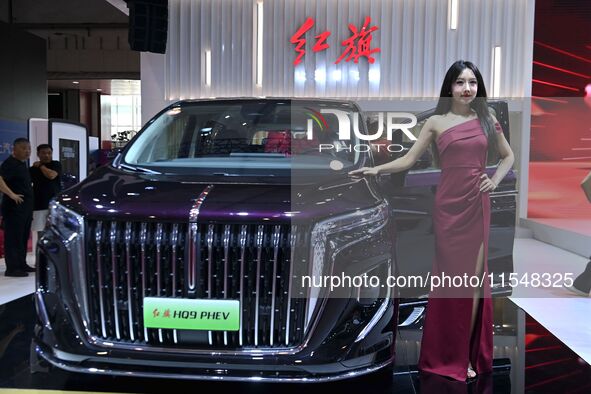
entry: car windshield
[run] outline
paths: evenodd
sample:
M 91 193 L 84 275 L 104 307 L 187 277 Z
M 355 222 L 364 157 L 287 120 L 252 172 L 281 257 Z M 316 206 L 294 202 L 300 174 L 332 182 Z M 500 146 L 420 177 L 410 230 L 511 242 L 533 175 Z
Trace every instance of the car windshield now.
M 355 147 L 359 140 L 353 128 L 354 123 L 363 134 L 362 119 L 353 103 L 333 101 L 302 101 L 262 99 L 200 102 L 185 102 L 171 107 L 147 126 L 126 150 L 123 163 L 145 171 L 174 172 L 174 169 L 206 169 L 232 173 L 237 169 L 267 170 L 272 169 L 289 170 L 296 166 L 300 168 L 327 168 L 327 164 L 339 161 L 338 169 L 346 170 L 356 166 L 362 154 Z

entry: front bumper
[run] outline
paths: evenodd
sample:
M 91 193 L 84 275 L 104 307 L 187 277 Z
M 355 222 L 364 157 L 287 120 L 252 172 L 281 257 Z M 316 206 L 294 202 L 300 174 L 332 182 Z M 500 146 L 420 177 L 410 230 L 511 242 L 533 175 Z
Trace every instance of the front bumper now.
M 372 373 L 391 365 L 394 359 L 356 369 L 350 369 L 343 365 L 325 365 L 322 369 L 327 371 L 318 371 L 314 373 L 305 368 L 295 368 L 277 370 L 275 366 L 268 366 L 263 370 L 263 366 L 259 366 L 259 371 L 252 370 L 252 366 L 247 369 L 238 369 L 236 364 L 229 366 L 201 363 L 169 363 L 162 365 L 161 361 L 135 360 L 133 364 L 123 363 L 118 360 L 96 360 L 90 359 L 71 361 L 77 359 L 77 355 L 60 352 L 53 352 L 45 346 L 34 341 L 35 351 L 38 356 L 53 366 L 70 372 L 100 375 L 152 378 L 221 381 L 295 383 L 317 383 L 334 381 L 353 378 Z M 337 368 L 341 372 L 334 372 Z
M 394 345 L 398 306 L 396 299 L 387 298 L 380 302 L 380 307 L 370 320 L 359 319 L 357 313 L 360 307 L 359 300 L 344 298 L 322 299 L 320 311 L 314 318 L 314 327 L 305 336 L 304 342 L 296 348 L 284 349 L 217 349 L 198 347 L 166 347 L 129 341 L 124 343 L 113 342 L 91 335 L 82 313 L 80 298 L 76 296 L 72 285 L 78 276 L 73 267 L 79 261 L 72 261 L 72 252 L 56 233 L 49 229 L 39 242 L 37 260 L 38 272 L 35 298 L 38 320 L 33 341 L 33 346 L 37 356 L 58 368 L 74 372 L 110 375 L 208 380 L 291 382 L 321 382 L 351 378 L 376 371 L 391 364 L 394 360 Z

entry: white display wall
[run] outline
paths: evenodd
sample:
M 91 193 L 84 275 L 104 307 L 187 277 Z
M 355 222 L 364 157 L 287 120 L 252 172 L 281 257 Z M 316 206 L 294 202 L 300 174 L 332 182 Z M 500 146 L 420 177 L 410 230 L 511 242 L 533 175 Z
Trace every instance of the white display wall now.
M 534 0 L 225 0 L 169 0 L 169 33 L 166 55 L 142 54 L 142 101 L 146 107 L 145 115 L 152 115 L 161 105 L 150 107 L 150 99 L 163 103 L 183 98 L 242 96 L 288 96 L 378 98 L 401 97 L 437 97 L 440 83 L 448 66 L 457 59 L 473 60 L 480 67 L 492 94 L 493 48 L 500 47 L 498 95 L 502 97 L 528 97 L 531 83 L 531 58 L 533 39 Z M 359 30 L 367 16 L 371 17 L 370 26 L 377 26 L 378 30 L 372 33 L 371 48 L 380 48 L 381 52 L 374 54 L 376 62 L 370 65 L 365 57 L 356 64 L 352 61 L 334 64 L 345 49 L 340 43 L 351 36 L 348 24 L 355 24 Z M 306 53 L 298 67 L 293 64 L 297 54 L 290 39 L 309 16 L 316 22 L 306 36 Z M 326 31 L 332 32 L 326 41 L 330 48 L 314 53 L 315 36 Z M 262 44 L 257 43 L 257 23 L 259 2 L 262 9 Z M 262 58 L 261 84 L 257 85 L 257 50 L 260 46 Z M 449 28 L 453 3 L 457 4 L 457 29 Z

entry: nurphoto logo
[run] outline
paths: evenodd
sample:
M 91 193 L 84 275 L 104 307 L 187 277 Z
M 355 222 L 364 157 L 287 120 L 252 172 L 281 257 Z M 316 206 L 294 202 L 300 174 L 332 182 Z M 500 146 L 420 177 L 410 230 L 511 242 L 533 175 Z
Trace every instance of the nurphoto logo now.
M 320 112 L 314 111 L 314 114 L 310 114 L 311 118 L 307 119 L 307 129 L 306 136 L 308 140 L 314 140 L 314 122 L 318 125 L 321 133 L 330 131 L 325 129 L 327 124 L 323 114 L 330 114 L 335 116 L 338 122 L 338 137 L 339 141 L 336 143 L 323 143 L 319 144 L 319 152 L 326 151 L 325 150 L 366 152 L 372 150 L 386 149 L 390 152 L 401 152 L 405 149 L 402 145 L 398 144 L 383 145 L 377 144 L 372 147 L 370 144 L 345 144 L 341 141 L 351 141 L 352 137 L 351 130 L 353 130 L 354 135 L 358 140 L 365 141 L 375 141 L 383 137 L 384 131 L 384 116 L 386 120 L 386 136 L 387 140 L 392 141 L 393 131 L 400 130 L 412 141 L 418 140 L 409 129 L 417 125 L 417 117 L 411 113 L 399 112 L 378 112 L 378 129 L 371 134 L 363 134 L 359 129 L 359 118 L 360 114 L 356 112 L 352 113 L 353 128 L 351 125 L 350 112 L 334 109 L 321 109 Z

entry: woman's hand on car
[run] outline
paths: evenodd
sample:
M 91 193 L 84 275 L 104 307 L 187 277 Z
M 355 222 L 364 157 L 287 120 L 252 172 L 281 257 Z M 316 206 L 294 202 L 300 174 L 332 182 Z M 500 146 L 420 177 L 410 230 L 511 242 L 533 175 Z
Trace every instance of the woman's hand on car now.
M 356 170 L 351 171 L 350 170 L 349 175 L 354 176 L 375 176 L 379 174 L 379 170 L 378 167 L 363 167 Z

